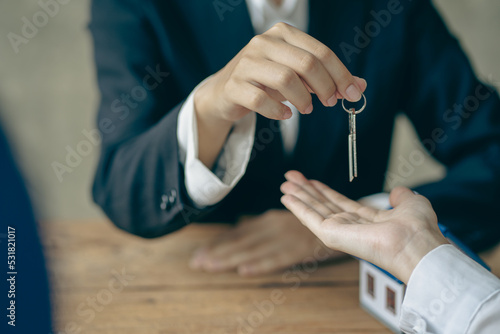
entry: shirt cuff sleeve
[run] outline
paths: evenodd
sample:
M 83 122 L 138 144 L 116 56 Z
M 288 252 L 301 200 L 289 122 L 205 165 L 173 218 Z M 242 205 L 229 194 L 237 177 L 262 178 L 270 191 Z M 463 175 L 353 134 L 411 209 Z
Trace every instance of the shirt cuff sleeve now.
M 464 254 L 453 245 L 441 245 L 426 255 L 415 268 L 408 283 L 401 314 L 400 327 L 406 333 L 469 333 L 468 329 L 476 317 L 478 311 L 500 288 L 500 280 L 481 266 Z
M 228 137 L 219 157 L 214 172 L 207 168 L 198 158 L 198 137 L 197 124 L 194 106 L 194 94 L 199 87 L 204 84 L 206 79 L 194 89 L 184 103 L 179 113 L 178 119 L 177 134 L 179 150 L 179 158 L 184 167 L 184 180 L 187 192 L 192 201 L 199 207 L 204 207 L 218 203 L 234 188 L 246 171 L 254 141 L 254 136 L 256 124 L 256 115 L 252 112 L 235 123 Z

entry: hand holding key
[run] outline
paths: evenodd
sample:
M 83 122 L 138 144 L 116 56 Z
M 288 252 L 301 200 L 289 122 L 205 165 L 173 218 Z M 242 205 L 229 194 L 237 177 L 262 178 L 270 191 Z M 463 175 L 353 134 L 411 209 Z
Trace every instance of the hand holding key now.
M 240 52 L 219 71 L 207 79 L 203 85 L 199 86 L 194 95 L 194 101 L 198 130 L 199 158 L 210 170 L 218 156 L 234 123 L 250 113 L 255 112 L 269 119 L 282 120 L 292 117 L 292 110 L 281 102 L 288 100 L 301 114 L 310 114 L 313 109 L 311 94 L 315 94 L 324 106 L 333 107 L 341 97 L 353 102 L 358 101 L 366 88 L 366 81 L 352 75 L 340 59 L 330 48 L 311 36 L 285 23 L 278 23 L 263 34 L 255 36 Z

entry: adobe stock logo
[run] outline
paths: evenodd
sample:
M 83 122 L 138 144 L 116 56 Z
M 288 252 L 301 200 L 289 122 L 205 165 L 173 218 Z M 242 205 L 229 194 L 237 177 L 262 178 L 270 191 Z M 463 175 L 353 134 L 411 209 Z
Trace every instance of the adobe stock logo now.
M 86 333 L 85 324 L 89 324 L 97 317 L 99 313 L 103 311 L 107 305 L 111 304 L 116 297 L 136 278 L 136 275 L 128 274 L 125 268 L 122 268 L 121 271 L 114 269 L 111 270 L 111 277 L 108 281 L 106 286 L 99 290 L 96 294 L 89 296 L 83 301 L 78 304 L 75 311 L 79 318 L 78 320 L 69 322 L 65 324 L 60 324 L 61 330 L 51 334 L 73 334 Z
M 354 45 L 342 41 L 339 46 L 348 64 L 352 61 L 352 54 L 360 54 L 362 50 L 369 46 L 373 38 L 375 38 L 380 35 L 384 28 L 388 27 L 392 21 L 393 17 L 403 12 L 404 8 L 400 0 L 389 0 L 386 8 L 379 11 L 370 10 L 370 15 L 374 18 L 366 23 L 363 30 L 358 26 L 353 28 L 355 34 L 353 42 Z M 413 0 L 406 0 L 410 2 Z
M 102 134 L 106 135 L 114 132 L 121 122 L 128 118 L 131 113 L 140 109 L 140 103 L 146 100 L 149 94 L 160 86 L 171 73 L 163 71 L 160 67 L 160 63 L 156 67 L 146 66 L 145 69 L 146 74 L 143 78 L 143 80 L 133 87 L 127 92 L 122 92 L 119 97 L 112 101 L 110 105 L 105 108 L 111 110 L 111 115 L 116 115 L 115 119 L 104 117 L 99 120 L 98 128 L 94 128 L 90 130 L 84 129 L 81 132 L 84 138 L 79 141 L 74 148 L 69 145 L 64 146 L 66 153 L 65 158 L 62 162 L 55 160 L 50 164 L 59 182 L 63 182 L 63 178 L 66 173 L 72 173 L 82 162 L 84 158 L 88 156 L 93 152 L 94 148 L 99 147 L 102 141 Z
M 218 0 L 213 0 L 212 4 L 213 4 L 215 10 L 218 15 L 221 22 L 224 21 L 225 17 L 224 17 L 226 12 L 233 12 L 236 6 L 240 5 L 245 1 L 241 0 L 224 0 L 226 1 Z
M 75 149 L 70 146 L 71 145 L 66 145 L 65 149 L 66 151 L 65 164 L 58 161 L 54 161 L 50 164 L 59 182 L 63 182 L 63 177 L 65 173 L 70 173 L 82 163 L 84 157 L 88 156 L 94 151 L 94 147 L 98 147 L 101 143 L 102 139 L 101 135 L 97 129 L 93 129 L 89 130 L 83 129 L 81 132 L 86 139 L 83 139 L 78 142 Z
M 39 0 L 37 3 L 41 10 L 37 11 L 31 16 L 31 20 L 25 16 L 21 17 L 22 24 L 20 34 L 8 32 L 7 37 L 14 52 L 18 55 L 20 46 L 24 44 L 28 44 L 30 40 L 36 37 L 40 29 L 44 27 L 49 23 L 50 19 L 56 16 L 60 11 L 60 5 L 67 5 L 72 0 Z

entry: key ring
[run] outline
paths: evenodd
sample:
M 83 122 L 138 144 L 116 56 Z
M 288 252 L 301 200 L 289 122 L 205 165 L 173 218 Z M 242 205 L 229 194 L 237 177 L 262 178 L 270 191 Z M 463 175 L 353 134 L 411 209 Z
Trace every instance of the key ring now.
M 354 112 L 354 114 L 358 114 L 362 112 L 365 109 L 366 105 L 366 98 L 364 94 L 362 94 L 362 96 L 364 100 L 364 105 L 358 110 Z M 345 100 L 343 97 L 342 102 L 342 106 L 345 111 L 349 113 L 353 112 L 352 111 L 346 108 L 344 104 L 344 100 Z

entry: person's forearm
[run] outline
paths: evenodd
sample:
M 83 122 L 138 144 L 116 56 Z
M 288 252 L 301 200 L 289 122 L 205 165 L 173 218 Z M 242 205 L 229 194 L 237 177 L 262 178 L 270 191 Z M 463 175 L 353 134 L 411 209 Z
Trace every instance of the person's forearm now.
M 439 232 L 426 230 L 416 232 L 414 236 L 406 246 L 395 258 L 394 262 L 399 264 L 394 268 L 385 268 L 393 273 L 404 282 L 407 284 L 414 270 L 418 264 L 429 252 L 442 245 L 448 243 L 446 239 Z
M 214 117 L 204 108 L 209 105 L 208 100 L 210 97 L 203 91 L 204 85 L 195 93 L 194 100 L 194 104 L 197 122 L 198 136 L 198 158 L 207 168 L 212 169 L 213 166 L 223 147 L 229 133 L 233 125 L 233 122 Z

